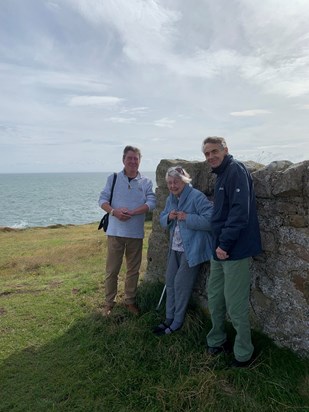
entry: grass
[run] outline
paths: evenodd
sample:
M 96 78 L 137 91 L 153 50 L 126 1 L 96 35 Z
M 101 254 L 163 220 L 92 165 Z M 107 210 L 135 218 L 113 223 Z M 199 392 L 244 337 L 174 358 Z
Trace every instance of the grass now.
M 155 337 L 151 330 L 163 316 L 164 307 L 159 314 L 154 310 L 163 288 L 159 283 L 151 284 L 141 281 L 138 293 L 138 302 L 141 309 L 141 317 L 130 315 L 121 304 L 117 305 L 111 318 L 105 319 L 101 314 L 104 294 L 103 283 L 106 243 L 104 233 L 96 231 L 96 225 L 85 225 L 0 232 L 0 411 L 123 411 L 127 412 L 196 411 L 214 412 L 231 411 L 308 411 L 309 397 L 308 359 L 303 359 L 288 350 L 278 348 L 265 336 L 257 332 L 252 332 L 258 360 L 250 369 L 234 370 L 225 367 L 227 359 L 220 357 L 214 360 L 206 354 L 205 343 L 210 324 L 208 317 L 201 309 L 191 305 L 183 329 L 173 336 Z M 151 226 L 147 225 L 142 273 L 146 268 L 146 248 Z M 120 299 L 123 292 L 123 282 L 120 283 Z M 229 326 L 230 338 L 234 333 Z

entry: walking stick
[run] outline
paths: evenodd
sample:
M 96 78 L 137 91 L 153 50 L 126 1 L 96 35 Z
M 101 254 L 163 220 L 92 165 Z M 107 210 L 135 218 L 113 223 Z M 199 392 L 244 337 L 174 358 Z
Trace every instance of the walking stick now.
M 165 284 L 160 298 L 158 303 L 156 307 L 156 311 L 158 311 L 162 302 L 164 295 L 166 291 L 166 286 Z

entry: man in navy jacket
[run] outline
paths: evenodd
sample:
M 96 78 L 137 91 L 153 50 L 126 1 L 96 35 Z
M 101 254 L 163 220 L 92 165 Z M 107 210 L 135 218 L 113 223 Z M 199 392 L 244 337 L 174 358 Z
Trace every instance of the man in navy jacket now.
M 212 229 L 214 237 L 213 255 L 208 286 L 208 304 L 212 322 L 212 328 L 207 336 L 208 351 L 209 355 L 216 355 L 229 350 L 224 324 L 227 312 L 236 331 L 236 335 L 233 350 L 235 358 L 230 365 L 234 367 L 245 367 L 251 364 L 254 350 L 251 339 L 251 331 L 249 319 L 249 310 L 250 276 L 249 267 L 250 257 L 261 253 L 261 243 L 258 219 L 256 209 L 255 196 L 252 179 L 249 172 L 243 164 L 237 161 L 229 154 L 225 139 L 221 137 L 208 137 L 203 141 L 202 150 L 209 165 L 217 176 L 215 186 L 214 209 L 212 220 Z

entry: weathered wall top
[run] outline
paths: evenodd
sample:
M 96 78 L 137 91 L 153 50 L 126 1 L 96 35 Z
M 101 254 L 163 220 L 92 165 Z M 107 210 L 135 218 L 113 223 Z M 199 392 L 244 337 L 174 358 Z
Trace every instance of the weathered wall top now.
M 273 338 L 277 344 L 288 347 L 302 354 L 309 354 L 309 231 L 308 227 L 309 185 L 309 161 L 294 164 L 288 161 L 277 161 L 265 166 L 252 162 L 244 162 L 252 173 L 257 197 L 257 203 L 263 247 L 263 253 L 252 260 L 251 270 L 252 274 L 251 309 L 254 325 Z M 168 242 L 167 234 L 163 231 L 159 224 L 159 215 L 163 208 L 168 194 L 165 179 L 165 174 L 169 166 L 181 165 L 188 171 L 192 178 L 192 185 L 205 193 L 208 197 L 212 198 L 215 177 L 206 162 L 193 162 L 178 160 L 162 160 L 158 166 L 156 174 L 158 204 L 153 216 L 153 229 L 149 240 L 148 263 L 146 279 L 150 280 L 157 279 L 164 280 Z M 209 264 L 205 263 L 196 288 L 196 293 L 203 304 L 207 306 L 207 280 L 209 269 Z

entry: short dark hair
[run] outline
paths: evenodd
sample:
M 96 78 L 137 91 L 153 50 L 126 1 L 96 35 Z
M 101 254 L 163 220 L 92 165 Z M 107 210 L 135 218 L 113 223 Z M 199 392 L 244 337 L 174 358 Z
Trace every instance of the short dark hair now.
M 140 149 L 139 149 L 136 147 L 130 146 L 132 145 L 128 145 L 124 148 L 123 153 L 123 160 L 125 159 L 126 155 L 129 151 L 132 151 L 136 153 L 139 157 L 140 160 L 141 158 L 141 153 Z
M 222 148 L 223 149 L 227 147 L 227 145 L 225 139 L 226 138 L 215 136 L 211 136 L 204 139 L 202 145 L 202 151 L 204 154 L 204 149 L 206 144 L 208 143 L 215 144 L 219 144 Z

